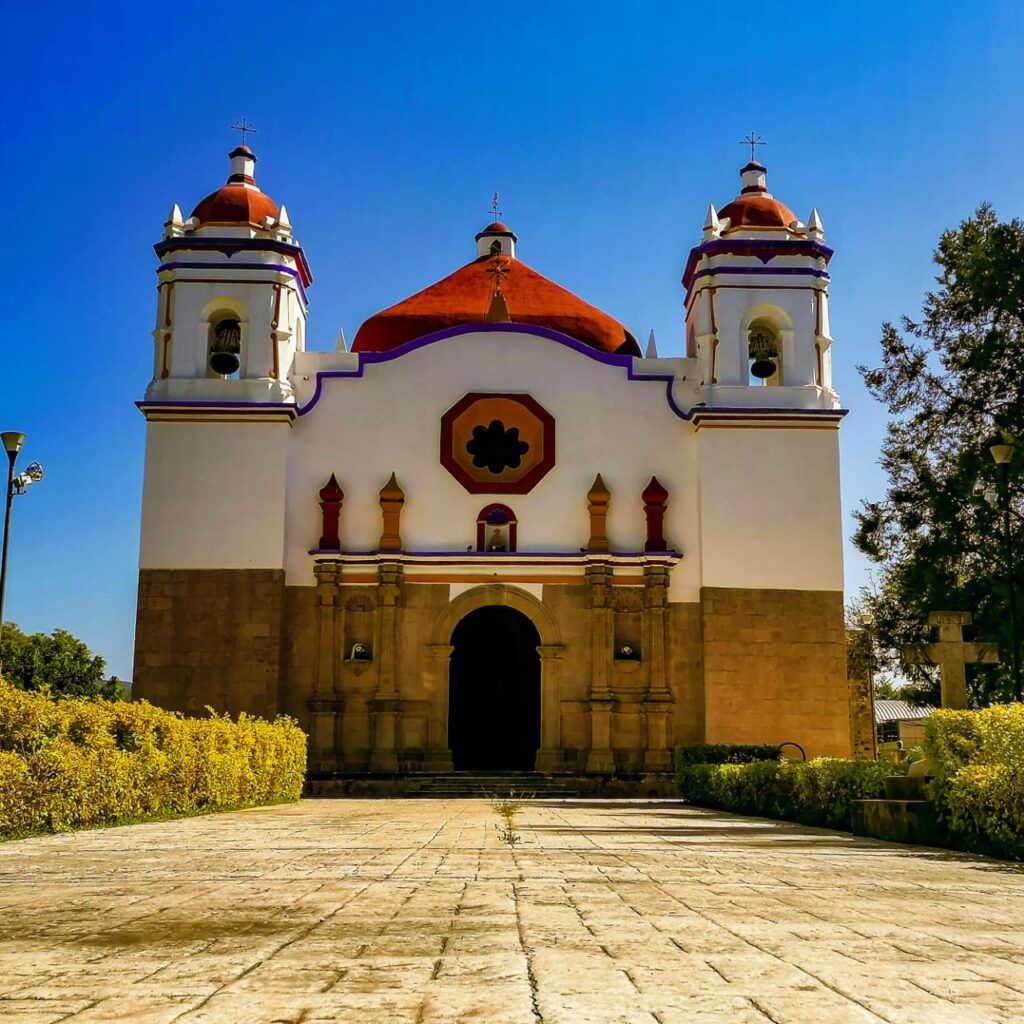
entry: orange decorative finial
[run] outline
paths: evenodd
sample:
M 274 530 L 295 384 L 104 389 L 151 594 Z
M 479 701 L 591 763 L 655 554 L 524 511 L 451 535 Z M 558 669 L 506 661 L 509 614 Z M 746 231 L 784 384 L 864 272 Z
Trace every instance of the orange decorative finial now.
M 588 511 L 590 519 L 590 535 L 586 551 L 591 552 L 609 552 L 609 543 L 606 531 L 606 519 L 611 496 L 599 472 L 595 478 L 594 482 L 587 496 L 588 500 Z
M 400 521 L 401 513 L 405 500 L 405 495 L 397 481 L 396 475 L 393 471 L 391 476 L 379 493 L 379 498 L 383 521 L 382 533 L 379 544 L 379 550 L 383 552 L 396 552 L 402 550 L 402 543 L 400 533 Z

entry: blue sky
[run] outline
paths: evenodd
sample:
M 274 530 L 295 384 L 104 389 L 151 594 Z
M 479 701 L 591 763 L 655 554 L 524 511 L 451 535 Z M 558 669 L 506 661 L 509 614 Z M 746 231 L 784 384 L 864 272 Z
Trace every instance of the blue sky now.
M 131 673 L 144 424 L 133 404 L 149 381 L 155 294 L 153 245 L 172 201 L 187 211 L 225 178 L 232 122 L 244 114 L 255 124 L 259 183 L 288 210 L 312 266 L 309 348 L 331 348 L 340 326 L 350 339 L 364 318 L 469 260 L 495 188 L 527 262 L 626 322 L 642 339 L 654 327 L 662 354 L 682 353 L 681 273 L 710 200 L 720 206 L 735 194 L 745 151 L 735 143 L 753 127 L 764 136 L 770 188 L 802 218 L 817 205 L 833 248 L 832 309 L 837 385 L 851 413 L 843 427 L 843 500 L 848 511 L 883 488 L 876 462 L 885 417 L 864 392 L 854 365 L 877 360 L 880 322 L 916 312 L 934 277 L 930 257 L 939 233 L 990 200 L 1004 219 L 1021 214 L 1024 19 L 1015 3 L 697 4 L 682 3 L 366 4 L 22 4 L 2 0 L 0 94 L 4 139 L 0 176 L 7 267 L 3 289 L 5 378 L 0 427 L 28 433 L 23 461 L 42 460 L 47 478 L 16 506 L 6 616 L 28 630 L 67 628 L 87 641 L 122 678 Z M 848 549 L 848 585 L 853 590 L 866 579 L 864 560 Z

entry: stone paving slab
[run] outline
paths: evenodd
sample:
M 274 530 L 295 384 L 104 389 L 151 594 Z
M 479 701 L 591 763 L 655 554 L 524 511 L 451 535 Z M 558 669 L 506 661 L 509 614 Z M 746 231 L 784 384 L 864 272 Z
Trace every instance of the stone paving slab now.
M 0 1022 L 186 1024 L 693 1024 L 829 1024 L 835 1022 L 1002 1024 L 1024 1021 L 1024 871 L 1011 864 L 685 807 L 672 801 L 550 801 L 524 804 L 514 849 L 499 841 L 496 814 L 485 801 L 318 800 L 295 805 L 0 844 Z

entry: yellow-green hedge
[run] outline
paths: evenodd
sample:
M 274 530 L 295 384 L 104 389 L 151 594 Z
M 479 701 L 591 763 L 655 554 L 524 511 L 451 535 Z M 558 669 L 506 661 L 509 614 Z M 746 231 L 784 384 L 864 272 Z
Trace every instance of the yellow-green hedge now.
M 235 721 L 212 713 L 205 719 L 187 718 L 148 704 L 81 699 L 54 700 L 42 693 L 21 691 L 0 680 L 0 839 L 36 831 L 60 831 L 166 814 L 186 814 L 218 809 L 297 800 L 302 791 L 306 758 L 306 737 L 293 720 L 283 717 L 272 723 L 243 714 Z
M 941 710 L 930 716 L 926 725 L 925 746 L 935 778 L 929 788 L 940 814 L 963 847 L 1000 856 L 1024 858 L 1024 704 L 995 706 L 979 711 Z

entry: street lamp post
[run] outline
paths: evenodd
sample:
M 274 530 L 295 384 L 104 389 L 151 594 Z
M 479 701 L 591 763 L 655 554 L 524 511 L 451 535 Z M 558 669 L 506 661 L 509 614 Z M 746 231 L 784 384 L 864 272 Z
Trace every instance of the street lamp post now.
M 2 637 L 4 602 L 5 598 L 11 511 L 14 496 L 24 493 L 29 485 L 42 479 L 43 473 L 42 466 L 36 462 L 31 463 L 25 471 L 15 476 L 14 471 L 16 459 L 25 441 L 25 434 L 13 431 L 0 432 L 0 436 L 9 461 L 7 479 L 2 547 L 0 558 L 0 637 Z
M 1010 463 L 1015 451 L 1015 445 L 1011 443 L 1000 443 L 990 446 L 990 454 L 1000 469 L 1001 483 L 1000 501 L 1002 508 L 1007 583 L 1009 590 L 1011 625 L 1012 667 L 1015 700 L 1020 702 L 1022 698 L 1021 664 L 1017 599 L 1014 575 L 1014 556 L 1011 515 L 1009 476 Z

